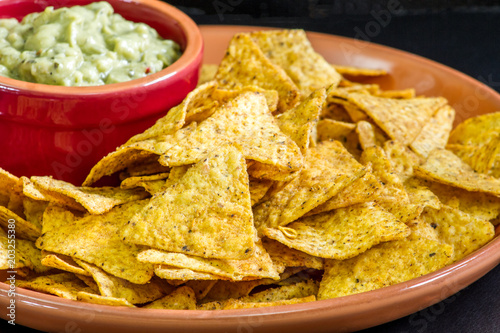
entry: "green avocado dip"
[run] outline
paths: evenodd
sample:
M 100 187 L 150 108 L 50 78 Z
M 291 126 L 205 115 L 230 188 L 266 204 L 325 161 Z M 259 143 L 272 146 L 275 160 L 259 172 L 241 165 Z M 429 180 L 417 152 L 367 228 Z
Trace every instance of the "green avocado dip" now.
M 0 76 L 37 83 L 66 86 L 94 86 L 122 82 L 142 77 L 162 70 L 178 59 L 181 55 L 180 46 L 173 41 L 162 39 L 154 29 L 143 23 L 137 23 L 125 20 L 121 15 L 115 14 L 111 5 L 106 2 L 96 2 L 88 5 L 56 9 L 48 6 L 43 12 L 28 14 L 20 23 L 15 19 L 0 19 Z

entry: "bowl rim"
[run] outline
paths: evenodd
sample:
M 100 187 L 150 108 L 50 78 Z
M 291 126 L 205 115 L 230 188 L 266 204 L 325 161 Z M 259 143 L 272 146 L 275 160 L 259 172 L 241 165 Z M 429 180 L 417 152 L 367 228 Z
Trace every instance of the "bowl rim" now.
M 20 91 L 29 91 L 33 93 L 62 96 L 83 95 L 112 94 L 118 93 L 151 85 L 165 80 L 186 69 L 197 57 L 203 50 L 203 39 L 198 26 L 188 15 L 168 3 L 157 0 L 114 0 L 108 2 L 121 2 L 139 5 L 149 7 L 162 14 L 172 20 L 177 22 L 186 38 L 186 46 L 180 58 L 169 66 L 158 72 L 140 78 L 118 83 L 92 86 L 62 86 L 28 82 L 11 78 L 0 76 L 0 89 Z M 16 3 L 20 0 L 3 0 L 2 3 Z M 50 2 L 45 5 L 50 7 Z

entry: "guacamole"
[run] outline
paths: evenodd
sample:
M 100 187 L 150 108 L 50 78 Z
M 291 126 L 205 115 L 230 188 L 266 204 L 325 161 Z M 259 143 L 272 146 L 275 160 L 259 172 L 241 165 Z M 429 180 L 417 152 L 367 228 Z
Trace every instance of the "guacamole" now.
M 88 5 L 56 9 L 48 6 L 43 12 L 28 14 L 20 23 L 15 19 L 0 19 L 0 76 L 31 82 L 53 85 L 70 86 L 92 86 L 122 82 L 142 77 L 160 71 L 171 64 L 181 56 L 180 46 L 173 41 L 162 39 L 154 29 L 143 23 L 137 23 L 126 20 L 119 14 L 114 13 L 112 6 L 106 2 L 96 2 Z

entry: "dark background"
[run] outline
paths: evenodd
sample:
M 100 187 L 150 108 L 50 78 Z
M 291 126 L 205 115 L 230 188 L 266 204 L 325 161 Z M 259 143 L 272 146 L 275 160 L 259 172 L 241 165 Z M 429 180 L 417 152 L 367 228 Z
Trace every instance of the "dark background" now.
M 500 1 L 447 1 L 435 0 L 419 1 L 401 0 L 379 1 L 353 0 L 291 0 L 264 1 L 238 0 L 182 1 L 167 1 L 189 15 L 198 24 L 269 26 L 287 28 L 297 28 L 361 39 L 393 47 L 423 56 L 447 65 L 483 82 L 500 92 Z M 470 286 L 440 303 L 398 320 L 363 331 L 363 333 L 386 332 L 415 333 L 448 332 L 500 332 L 500 265 Z M 17 326 L 13 328 L 4 321 L 0 321 L 0 332 L 38 332 Z M 376 31 L 367 29 L 375 19 L 380 29 Z M 383 14 L 390 8 L 395 8 L 389 18 Z

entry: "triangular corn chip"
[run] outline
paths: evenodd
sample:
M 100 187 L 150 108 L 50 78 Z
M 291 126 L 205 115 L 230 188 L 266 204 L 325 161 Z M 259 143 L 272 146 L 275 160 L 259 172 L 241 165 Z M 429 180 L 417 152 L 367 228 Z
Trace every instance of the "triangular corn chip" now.
M 459 260 L 468 254 L 474 251 L 493 239 L 495 232 L 493 225 L 488 221 L 479 219 L 473 216 L 451 207 L 444 205 L 438 210 L 429 208 L 422 213 L 422 219 L 431 225 L 437 231 L 439 239 L 445 243 L 453 246 L 453 261 Z
M 255 233 L 254 231 L 248 180 L 245 160 L 237 148 L 227 145 L 214 150 L 206 158 L 190 168 L 177 184 L 154 196 L 146 207 L 131 219 L 121 234 L 126 241 L 169 251 L 184 253 L 208 258 L 231 259 L 247 259 L 253 254 Z
M 420 156 L 426 158 L 433 149 L 440 148 L 445 148 L 447 142 L 450 134 L 455 116 L 455 111 L 450 105 L 445 105 L 438 110 L 428 121 L 424 126 L 421 131 L 409 146 Z
M 72 273 L 58 273 L 60 274 L 49 275 L 37 277 L 33 279 L 25 281 L 23 280 L 17 280 L 16 283 L 17 287 L 26 288 L 51 294 L 68 299 L 77 300 L 77 293 L 82 291 L 92 293 L 92 289 L 85 284 Z
M 170 266 L 179 268 L 190 269 L 197 272 L 208 273 L 236 281 L 248 277 L 271 278 L 278 279 L 279 275 L 275 268 L 271 259 L 260 242 L 257 242 L 255 252 L 251 258 L 240 260 L 210 259 L 178 253 L 168 252 L 152 249 L 145 250 L 138 254 L 138 260 L 140 261 Z
M 129 202 L 143 199 L 149 195 L 141 189 L 126 189 L 111 187 L 99 187 L 95 188 L 89 187 L 78 187 L 64 181 L 54 179 L 49 176 L 33 176 L 30 180 L 39 191 L 46 196 L 49 201 L 75 208 L 80 205 L 93 214 L 102 214 L 108 212 L 115 206 Z
M 314 256 L 331 259 L 347 259 L 355 256 L 382 242 L 401 239 L 409 235 L 409 230 L 404 223 L 397 221 L 393 215 L 371 203 L 366 203 L 336 210 L 332 213 L 328 212 L 303 218 L 284 227 L 263 229 L 263 234 L 288 246 Z
M 474 145 L 476 139 L 478 135 L 494 130 L 495 131 L 499 131 L 500 127 L 500 112 L 491 113 L 469 118 L 464 121 L 457 126 L 450 134 L 448 142 L 450 144 Z
M 166 309 L 189 310 L 196 310 L 196 301 L 195 292 L 189 286 L 183 286 L 178 288 L 168 295 L 149 304 L 142 308 L 157 309 Z
M 430 154 L 427 160 L 423 165 L 415 167 L 414 171 L 416 176 L 471 191 L 489 193 L 500 197 L 500 179 L 480 173 L 477 173 L 457 156 L 450 151 L 445 149 L 435 149 Z
M 423 127 L 429 120 L 433 116 L 436 111 L 448 102 L 443 97 L 429 98 L 397 99 L 377 97 L 361 93 L 353 92 L 340 94 L 338 96 L 344 98 L 356 106 L 363 111 L 392 139 L 400 141 L 406 145 L 411 143 L 421 131 Z
M 284 226 L 297 219 L 335 195 L 348 185 L 365 173 L 365 169 L 352 157 L 338 141 L 325 141 L 308 150 L 305 156 L 305 164 L 299 175 L 267 200 L 254 208 L 254 217 L 257 228 Z
M 219 84 L 221 88 L 232 89 L 239 87 L 251 85 L 260 87 L 267 90 L 277 90 L 279 95 L 278 110 L 283 112 L 290 108 L 295 106 L 299 100 L 300 96 L 298 88 L 288 76 L 282 68 L 273 64 L 264 54 L 248 34 L 236 34 L 231 40 L 226 53 L 219 66 L 215 79 Z
M 360 293 L 400 283 L 435 271 L 450 263 L 453 250 L 452 246 L 421 236 L 417 233 L 413 233 L 406 239 L 381 244 L 352 259 L 344 260 L 325 260 L 325 272 L 319 288 L 318 299 L 326 299 Z
M 264 247 L 269 254 L 273 262 L 276 266 L 291 267 L 304 267 L 322 270 L 323 268 L 324 259 L 319 257 L 313 256 L 286 246 L 282 244 L 275 240 L 264 237 L 262 240 Z
M 331 85 L 337 86 L 342 76 L 319 54 L 315 52 L 308 39 L 304 30 L 296 29 L 288 30 L 260 31 L 251 33 L 251 37 L 258 45 L 262 51 L 273 63 L 282 68 L 295 83 L 300 90 L 303 97 L 310 95 L 314 90 Z
M 326 95 L 326 90 L 323 88 L 314 92 L 306 99 L 297 106 L 277 116 L 278 124 L 283 133 L 284 133 L 294 140 L 304 154 L 313 140 L 312 135 L 322 109 Z
M 123 279 L 116 277 L 105 272 L 98 267 L 78 259 L 74 260 L 89 273 L 91 274 L 97 284 L 101 295 L 106 297 L 121 298 L 125 299 L 132 304 L 144 304 L 158 299 L 162 297 L 164 293 L 160 285 L 154 281 L 144 284 L 135 284 Z
M 162 155 L 159 161 L 162 165 L 175 166 L 195 163 L 205 158 L 208 152 L 212 150 L 214 146 L 222 145 L 228 142 L 236 142 L 242 149 L 244 158 L 268 164 L 282 173 L 287 174 L 299 170 L 302 165 L 301 153 L 295 142 L 281 132 L 273 116 L 269 111 L 263 95 L 259 93 L 246 92 L 240 95 L 227 104 L 218 109 L 211 117 L 201 123 L 193 133 L 182 140 Z
M 37 241 L 37 246 L 43 250 L 54 252 L 80 259 L 96 265 L 111 274 L 138 284 L 143 284 L 149 281 L 153 274 L 153 265 L 139 262 L 135 257 L 141 249 L 136 245 L 125 243 L 119 232 L 136 213 L 147 204 L 147 200 L 143 200 L 125 204 L 114 208 L 110 212 L 100 215 L 88 215 L 78 216 L 69 211 L 54 205 L 49 206 L 44 213 L 42 235 Z

